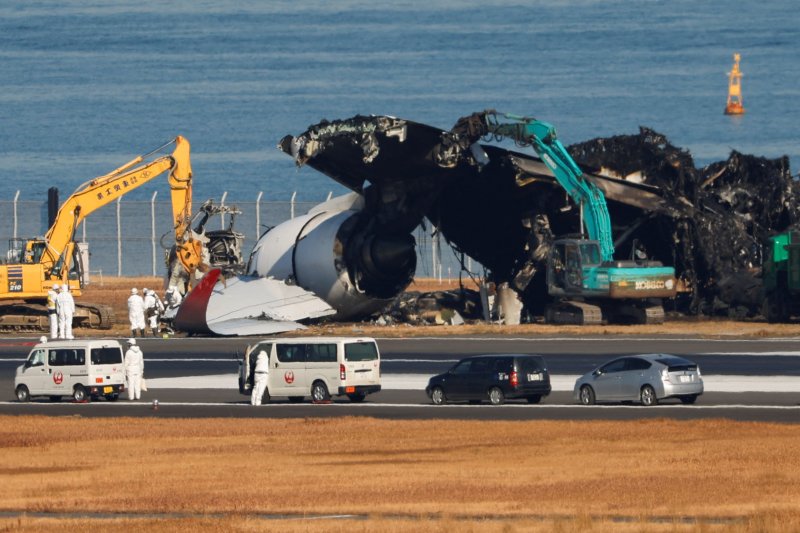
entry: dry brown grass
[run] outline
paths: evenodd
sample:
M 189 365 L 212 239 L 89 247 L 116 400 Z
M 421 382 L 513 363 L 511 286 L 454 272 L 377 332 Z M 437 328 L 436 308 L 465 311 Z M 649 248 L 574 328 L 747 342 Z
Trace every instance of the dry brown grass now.
M 613 531 L 800 531 L 800 456 L 796 453 L 800 426 L 722 421 L 558 422 L 393 421 L 358 418 L 284 420 L 272 419 L 99 419 L 0 416 L 0 511 L 71 513 L 134 513 L 112 524 L 167 531 L 191 530 L 374 531 L 464 530 L 483 531 Z M 28 531 L 106 526 L 109 517 L 0 519 L 0 529 Z M 297 519 L 307 514 L 357 514 L 360 519 L 310 521 Z M 292 519 L 266 519 L 273 513 L 293 515 Z M 159 523 L 150 513 L 166 514 Z
M 590 334 L 611 335 L 682 335 L 691 334 L 708 337 L 733 337 L 737 336 L 760 337 L 800 336 L 800 324 L 770 324 L 762 322 L 739 322 L 724 320 L 702 320 L 688 319 L 679 321 L 670 321 L 662 325 L 618 326 L 556 326 L 537 324 L 510 326 L 494 324 L 473 324 L 455 327 L 434 325 L 413 327 L 406 325 L 386 326 L 382 327 L 367 323 L 332 323 L 313 326 L 305 333 L 311 335 L 350 335 L 355 333 L 380 337 L 434 336 L 457 335 L 586 335 Z M 117 324 L 108 334 L 113 335 L 127 335 L 129 331 L 127 315 L 127 300 L 132 286 L 154 288 L 163 296 L 163 279 L 156 277 L 122 278 L 105 277 L 96 280 L 86 289 L 80 298 L 86 301 L 106 303 L 114 308 Z M 457 280 L 445 280 L 417 279 L 408 289 L 422 292 L 457 288 Z M 91 331 L 75 331 L 79 335 L 91 335 Z

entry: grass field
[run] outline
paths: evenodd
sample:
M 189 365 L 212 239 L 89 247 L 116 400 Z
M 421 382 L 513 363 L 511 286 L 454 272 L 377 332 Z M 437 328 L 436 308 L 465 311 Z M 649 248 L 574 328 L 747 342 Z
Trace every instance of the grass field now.
M 586 531 L 800 531 L 800 426 L 723 421 L 556 422 L 391 421 L 362 418 L 273 420 L 159 419 L 156 411 L 153 418 L 98 419 L 0 416 L 0 511 L 31 514 L 0 516 L 0 531 L 104 529 L 117 526 L 163 531 Z M 355 515 L 331 520 L 330 515 Z

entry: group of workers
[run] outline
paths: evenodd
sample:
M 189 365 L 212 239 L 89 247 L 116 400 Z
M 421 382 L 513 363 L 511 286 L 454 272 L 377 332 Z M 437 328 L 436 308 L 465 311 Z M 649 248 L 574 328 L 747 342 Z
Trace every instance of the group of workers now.
M 138 288 L 133 287 L 127 302 L 129 314 L 129 319 L 132 337 L 139 336 L 143 338 L 148 327 L 154 337 L 158 336 L 161 328 L 160 321 L 167 311 L 177 309 L 182 298 L 179 292 L 174 286 L 170 286 L 164 295 L 167 301 L 166 307 L 154 290 L 146 288 L 142 290 L 144 297 L 140 296 Z
M 47 306 L 51 339 L 74 339 L 72 329 L 72 325 L 75 308 L 75 303 L 68 284 L 61 285 L 56 282 L 49 291 L 48 289 Z

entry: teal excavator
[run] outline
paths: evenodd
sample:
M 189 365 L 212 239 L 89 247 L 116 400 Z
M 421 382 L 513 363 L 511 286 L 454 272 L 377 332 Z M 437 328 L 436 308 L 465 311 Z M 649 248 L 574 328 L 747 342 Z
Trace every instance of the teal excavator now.
M 663 323 L 664 309 L 661 299 L 674 297 L 676 293 L 675 270 L 656 261 L 615 260 L 610 216 L 602 190 L 584 177 L 582 171 L 557 138 L 554 126 L 531 117 L 519 116 L 488 110 L 471 116 L 469 132 L 472 141 L 487 137 L 497 140 L 508 138 L 514 140 L 518 145 L 532 148 L 551 171 L 556 181 L 580 208 L 582 234 L 574 238 L 560 238 L 553 241 L 547 260 L 547 292 L 553 299 L 546 309 L 546 322 L 566 324 L 598 324 L 602 321 L 636 323 Z

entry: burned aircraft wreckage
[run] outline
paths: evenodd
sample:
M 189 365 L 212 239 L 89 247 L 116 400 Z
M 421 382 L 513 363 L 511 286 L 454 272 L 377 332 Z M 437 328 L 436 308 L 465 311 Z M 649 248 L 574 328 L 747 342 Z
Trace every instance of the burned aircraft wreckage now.
M 507 284 L 517 292 L 530 315 L 541 315 L 548 299 L 545 262 L 555 236 L 582 234 L 579 210 L 540 158 L 487 143 L 493 138 L 477 138 L 474 126 L 481 113 L 461 118 L 450 131 L 390 116 L 360 116 L 316 124 L 298 136 L 286 136 L 278 146 L 301 166 L 308 165 L 363 196 L 363 213 L 352 232 L 373 237 L 377 246 L 359 246 L 404 267 L 384 270 L 374 263 L 370 276 L 360 277 L 364 269 L 349 272 L 359 290 L 384 298 L 407 287 L 415 260 L 409 256 L 408 236 L 426 218 L 455 249 L 484 265 L 489 282 Z M 584 172 L 583 176 L 604 193 L 610 215 L 617 258 L 646 253 L 648 259 L 674 267 L 679 287 L 678 297 L 665 303 L 666 310 L 690 314 L 752 316 L 760 312 L 762 297 L 760 285 L 761 245 L 766 237 L 798 222 L 797 187 L 791 176 L 787 157 L 771 160 L 733 152 L 728 160 L 697 169 L 690 154 L 671 145 L 662 134 L 642 127 L 639 134 L 600 138 L 566 148 Z M 375 250 L 386 243 L 406 243 L 390 250 Z

